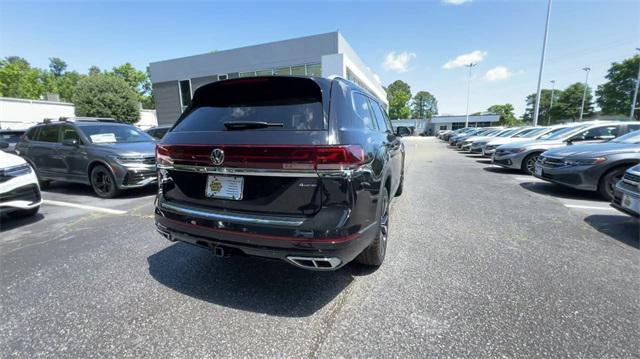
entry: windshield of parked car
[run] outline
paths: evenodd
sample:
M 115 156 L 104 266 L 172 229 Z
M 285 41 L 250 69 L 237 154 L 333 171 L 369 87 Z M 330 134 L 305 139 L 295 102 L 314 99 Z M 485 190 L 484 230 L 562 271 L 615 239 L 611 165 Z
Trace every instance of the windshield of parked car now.
M 24 132 L 1 132 L 0 135 L 0 141 L 10 143 L 16 143 Z
M 566 135 L 571 134 L 580 130 L 587 128 L 588 126 L 584 125 L 586 126 L 574 126 L 563 128 L 560 130 L 555 132 L 551 132 L 540 137 L 539 139 L 542 140 L 552 140 L 561 139 L 565 137 Z
M 610 142 L 628 144 L 640 144 L 640 130 L 638 130 L 626 134 L 617 138 L 611 140 Z
M 518 138 L 526 138 L 528 134 L 529 134 L 534 131 L 538 130 L 538 128 L 527 128 L 529 129 L 520 130 L 522 131 L 518 132 L 511 137 Z
M 154 142 L 153 138 L 144 132 L 133 126 L 128 125 L 106 124 L 97 124 L 93 125 L 85 125 L 79 126 L 81 132 L 94 144 L 105 143 L 120 143 L 143 142 Z
M 548 129 L 544 127 L 542 128 L 534 128 L 527 131 L 524 131 L 512 137 L 519 138 L 534 138 L 540 134 L 547 130 Z
M 517 129 L 510 129 L 506 130 L 501 133 L 496 136 L 498 137 L 508 137 L 520 130 L 516 128 Z

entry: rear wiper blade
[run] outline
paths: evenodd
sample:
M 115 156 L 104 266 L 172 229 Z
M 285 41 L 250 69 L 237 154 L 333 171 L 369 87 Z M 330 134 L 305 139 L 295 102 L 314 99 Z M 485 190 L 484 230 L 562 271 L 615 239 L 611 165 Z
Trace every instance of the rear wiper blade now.
M 224 122 L 224 126 L 229 130 L 233 130 L 256 129 L 272 127 L 282 127 L 285 125 L 282 123 L 272 123 L 257 121 L 245 121 L 247 122 L 239 121 L 234 121 L 230 122 Z

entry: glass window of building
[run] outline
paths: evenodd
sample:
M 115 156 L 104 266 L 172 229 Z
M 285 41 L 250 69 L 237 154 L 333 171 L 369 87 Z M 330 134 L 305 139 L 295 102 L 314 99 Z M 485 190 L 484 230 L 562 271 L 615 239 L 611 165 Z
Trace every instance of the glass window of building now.
M 301 66 L 295 66 L 291 67 L 291 75 L 296 76 L 302 76 L 306 75 L 306 73 L 305 66 L 303 65 Z
M 190 80 L 183 80 L 179 82 L 179 86 L 181 103 L 182 110 L 183 110 L 188 106 L 191 104 L 191 100 L 192 96 L 191 91 L 191 85 Z
M 251 71 L 252 72 L 241 72 L 239 73 L 239 77 L 250 77 L 255 76 L 255 72 Z
M 321 65 L 319 64 L 307 64 L 306 67 L 306 74 L 309 76 L 321 76 Z
M 227 75 L 219 75 L 218 78 L 218 80 L 225 80 L 227 79 Z
M 291 69 L 288 67 L 284 67 L 286 68 L 279 68 L 275 70 L 275 75 L 284 76 L 292 75 L 291 74 Z
M 256 76 L 272 76 L 273 74 L 273 70 L 263 70 L 259 71 L 256 71 Z
M 239 73 L 237 72 L 233 72 L 235 73 L 228 73 L 228 79 L 232 79 L 237 78 L 239 77 Z

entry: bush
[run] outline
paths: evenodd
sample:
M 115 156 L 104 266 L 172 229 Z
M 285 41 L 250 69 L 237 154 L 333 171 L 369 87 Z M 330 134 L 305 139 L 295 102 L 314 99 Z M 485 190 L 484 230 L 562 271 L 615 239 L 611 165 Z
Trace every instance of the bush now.
M 79 81 L 74 93 L 73 100 L 75 107 L 76 116 L 99 117 L 110 117 L 128 123 L 134 123 L 138 121 L 139 117 L 139 113 L 138 94 L 130 88 L 126 81 L 121 78 L 105 74 L 96 74 L 98 75 L 89 76 Z

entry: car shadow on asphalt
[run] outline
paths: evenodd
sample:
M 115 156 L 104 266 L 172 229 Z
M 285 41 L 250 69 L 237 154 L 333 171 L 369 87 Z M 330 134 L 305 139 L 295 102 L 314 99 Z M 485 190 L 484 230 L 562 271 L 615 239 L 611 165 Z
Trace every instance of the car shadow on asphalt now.
M 19 217 L 14 214 L 5 214 L 0 216 L 0 233 L 12 230 L 19 227 L 28 225 L 39 221 L 45 218 L 43 214 L 38 213 L 34 215 L 26 217 Z
M 97 199 L 100 199 L 93 190 L 91 186 L 82 184 L 53 181 L 46 188 L 41 190 L 45 193 L 51 193 L 82 196 L 93 197 Z M 125 190 L 120 193 L 116 198 L 136 198 L 154 195 L 158 187 L 154 185 L 150 185 L 144 187 Z
M 526 176 L 519 170 L 515 169 L 505 168 L 496 166 L 493 166 L 489 167 L 484 167 L 483 170 L 488 172 L 495 173 L 511 175 L 517 175 Z M 534 177 L 531 178 L 534 179 Z
M 178 292 L 201 300 L 231 308 L 282 317 L 306 317 L 315 313 L 329 303 L 337 296 L 353 281 L 353 276 L 370 274 L 368 269 L 350 264 L 336 271 L 328 272 L 317 272 L 300 269 L 282 261 L 240 256 L 228 258 L 217 258 L 209 251 L 184 243 L 176 243 L 148 257 L 149 274 L 160 283 Z
M 573 200 L 583 200 L 607 202 L 596 193 L 598 192 L 583 191 L 551 183 L 543 182 L 525 182 L 520 184 L 521 187 L 528 190 L 539 194 Z
M 484 164 L 492 164 L 491 159 L 480 159 L 476 160 L 477 163 Z
M 598 231 L 610 237 L 635 248 L 640 249 L 640 221 L 625 215 L 591 215 L 585 218 L 585 222 Z

